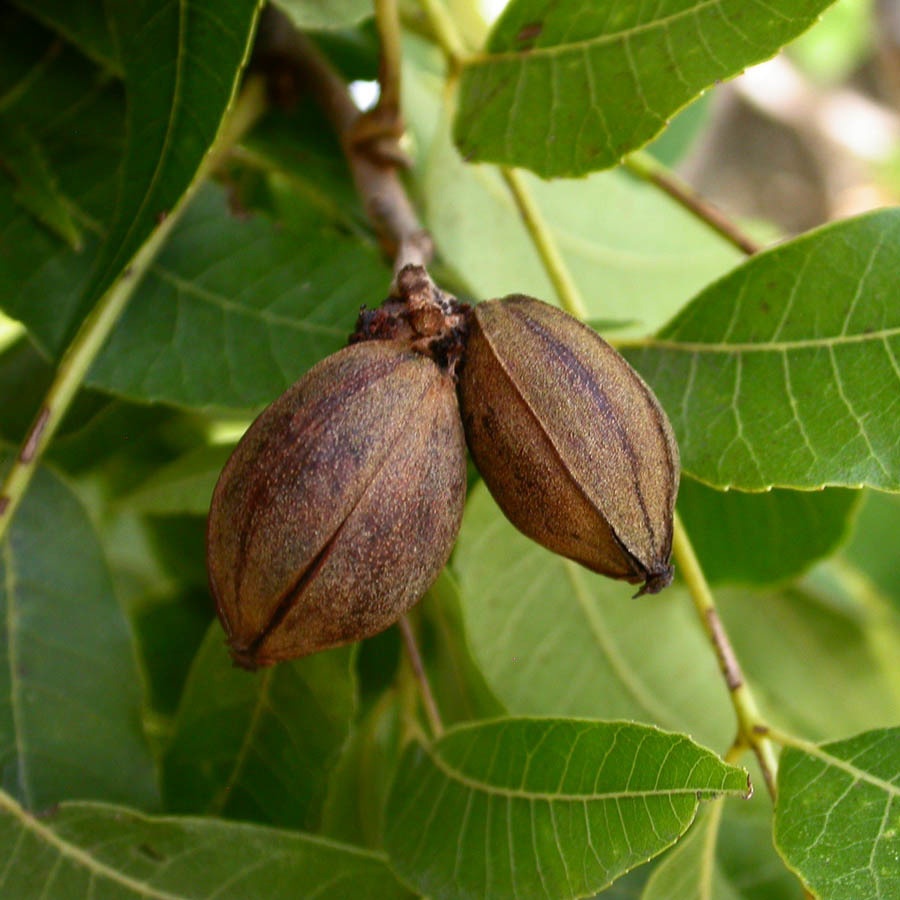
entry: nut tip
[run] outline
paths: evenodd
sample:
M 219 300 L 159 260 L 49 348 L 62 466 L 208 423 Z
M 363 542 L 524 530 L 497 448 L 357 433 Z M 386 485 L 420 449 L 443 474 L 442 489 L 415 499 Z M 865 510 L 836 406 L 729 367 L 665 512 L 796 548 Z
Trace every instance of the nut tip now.
M 670 585 L 673 579 L 674 572 L 674 568 L 671 563 L 667 563 L 647 573 L 647 577 L 643 585 L 634 596 L 636 598 L 646 594 L 655 594 L 659 592 Z

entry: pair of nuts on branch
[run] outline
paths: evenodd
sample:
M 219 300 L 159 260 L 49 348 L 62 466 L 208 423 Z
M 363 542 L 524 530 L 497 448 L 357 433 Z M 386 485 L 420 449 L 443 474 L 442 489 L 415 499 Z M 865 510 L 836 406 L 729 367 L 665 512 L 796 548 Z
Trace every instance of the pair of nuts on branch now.
M 398 274 L 395 294 L 377 310 L 363 310 L 349 346 L 321 361 L 257 418 L 235 449 L 216 484 L 209 516 L 207 546 L 210 583 L 235 662 L 251 669 L 369 637 L 392 625 L 425 593 L 448 559 L 461 522 L 466 490 L 466 444 L 493 497 L 513 524 L 537 542 L 602 574 L 642 585 L 640 593 L 658 591 L 670 583 L 673 510 L 679 479 L 678 451 L 668 420 L 649 388 L 621 356 L 588 327 L 558 309 L 522 295 L 487 301 L 470 309 L 436 288 L 422 267 L 408 266 Z

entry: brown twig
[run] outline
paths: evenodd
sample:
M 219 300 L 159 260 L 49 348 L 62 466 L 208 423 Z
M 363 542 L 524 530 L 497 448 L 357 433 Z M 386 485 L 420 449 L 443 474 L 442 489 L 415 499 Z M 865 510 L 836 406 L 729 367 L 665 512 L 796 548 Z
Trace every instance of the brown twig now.
M 689 185 L 647 153 L 637 152 L 625 158 L 624 165 L 637 176 L 657 186 L 685 208 L 745 254 L 751 255 L 761 250 L 763 246 L 751 237 L 723 212 L 704 198 Z
M 403 638 L 408 658 L 414 675 L 418 684 L 420 696 L 434 737 L 440 737 L 444 730 L 438 707 L 429 683 L 427 675 L 414 632 L 407 616 L 403 616 L 398 622 Z
M 427 266 L 433 255 L 433 242 L 421 224 L 397 172 L 403 157 L 395 141 L 401 128 L 399 116 L 399 83 L 395 74 L 387 79 L 388 88 L 382 105 L 368 115 L 361 113 L 348 91 L 346 83 L 314 43 L 295 28 L 286 15 L 275 7 L 268 7 L 260 28 L 260 55 L 277 59 L 280 66 L 279 75 L 292 74 L 298 86 L 306 88 L 317 100 L 339 137 L 358 193 L 384 250 L 394 262 L 395 272 L 408 264 Z M 398 62 L 395 47 L 383 59 L 382 72 L 395 72 Z

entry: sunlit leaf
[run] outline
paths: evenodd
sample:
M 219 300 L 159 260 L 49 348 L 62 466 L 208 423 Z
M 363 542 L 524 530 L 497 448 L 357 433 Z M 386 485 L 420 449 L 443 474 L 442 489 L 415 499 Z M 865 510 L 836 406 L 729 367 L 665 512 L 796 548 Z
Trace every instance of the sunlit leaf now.
M 339 28 L 353 25 L 374 14 L 373 0 L 278 0 L 278 4 L 299 28 L 304 29 Z
M 787 863 L 818 896 L 830 900 L 890 900 L 900 895 L 900 728 L 885 728 L 824 745 L 787 746 L 782 753 L 778 781 L 778 798 L 775 817 L 775 843 Z
M 655 869 L 641 896 L 641 900 L 671 900 L 675 897 L 682 900 L 740 900 L 740 895 L 721 871 L 716 859 L 715 849 L 722 812 L 716 807 L 723 801 L 717 800 L 700 811 L 694 824 L 688 833 Z
M 677 586 L 659 594 L 633 599 L 634 587 L 599 576 L 538 546 L 514 529 L 499 511 L 482 483 L 471 491 L 453 561 L 459 580 L 463 617 L 471 650 L 492 691 L 513 715 L 561 715 L 635 719 L 673 730 L 684 730 L 708 746 L 725 747 L 733 736 L 732 715 L 713 655 L 698 626 L 689 599 Z
M 660 327 L 702 287 L 741 260 L 739 254 L 661 192 L 620 171 L 597 174 L 585 180 L 546 182 L 522 172 L 521 176 L 583 296 L 590 318 L 625 323 L 613 333 L 643 335 Z M 494 167 L 464 163 L 449 137 L 448 110 L 441 97 L 441 84 L 427 67 L 427 56 L 417 65 L 408 67 L 406 98 L 411 127 L 430 152 L 413 170 L 423 201 L 424 218 L 442 251 L 442 255 L 478 300 L 520 292 L 552 302 L 556 295 L 506 183 Z
M 673 843 L 694 819 L 700 799 L 723 794 L 747 796 L 747 772 L 727 765 L 686 737 L 630 723 L 548 719 L 500 719 L 452 729 L 432 744 L 412 743 L 401 761 L 387 806 L 385 844 L 395 871 L 429 897 L 459 900 L 489 896 L 575 898 L 595 892 Z
M 616 165 L 625 154 L 643 145 L 664 127 L 675 112 L 707 88 L 768 57 L 811 25 L 832 0 L 771 0 L 766 4 L 748 4 L 743 0 L 663 0 L 657 3 L 591 3 L 584 0 L 513 0 L 495 25 L 482 52 L 463 61 L 455 138 L 466 158 L 529 168 L 544 177 L 572 176 Z
M 673 422 L 685 470 L 713 486 L 760 490 L 774 485 L 806 489 L 830 485 L 900 490 L 900 452 L 896 424 L 900 408 L 900 308 L 894 301 L 900 269 L 900 209 L 886 209 L 823 227 L 758 255 L 702 293 L 645 347 L 627 354 L 654 389 Z

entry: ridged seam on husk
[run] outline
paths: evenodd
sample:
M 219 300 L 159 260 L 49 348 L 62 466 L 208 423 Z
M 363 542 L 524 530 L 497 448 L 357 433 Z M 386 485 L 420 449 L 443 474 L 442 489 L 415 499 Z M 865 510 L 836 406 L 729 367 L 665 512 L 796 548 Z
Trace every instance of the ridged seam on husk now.
M 678 460 L 673 458 L 673 449 L 677 456 L 677 449 L 669 427 L 667 417 L 652 392 L 637 372 L 605 341 L 591 329 L 576 319 L 571 319 L 572 326 L 580 329 L 584 336 L 601 347 L 603 352 L 620 364 L 628 376 L 629 383 L 640 391 L 649 409 L 653 411 L 656 430 L 665 449 L 669 470 L 677 474 L 670 483 L 664 504 L 670 513 L 674 506 L 675 489 L 677 484 Z M 635 451 L 629 434 L 613 404 L 603 404 L 609 409 L 611 421 L 617 430 L 620 445 L 627 456 L 632 474 L 632 485 L 639 500 L 646 529 L 651 538 L 655 558 L 659 560 L 668 559 L 671 552 L 670 538 L 671 529 L 665 529 L 661 542 L 652 521 L 641 486 L 638 457 Z M 566 348 L 565 343 L 560 341 L 535 317 L 525 314 L 519 316 L 520 321 L 526 319 L 528 327 L 542 339 L 563 365 L 571 370 L 570 363 L 575 363 L 587 376 L 579 380 L 587 387 L 593 386 L 595 372 L 573 351 L 568 359 L 560 358 L 559 351 Z M 520 305 L 511 303 L 507 308 L 510 315 L 517 315 Z M 626 546 L 624 540 L 615 527 L 610 524 L 614 535 L 619 542 Z M 635 555 L 635 548 L 627 548 L 630 555 Z M 608 511 L 603 511 L 604 517 L 609 523 Z M 574 482 L 581 488 L 580 481 Z

